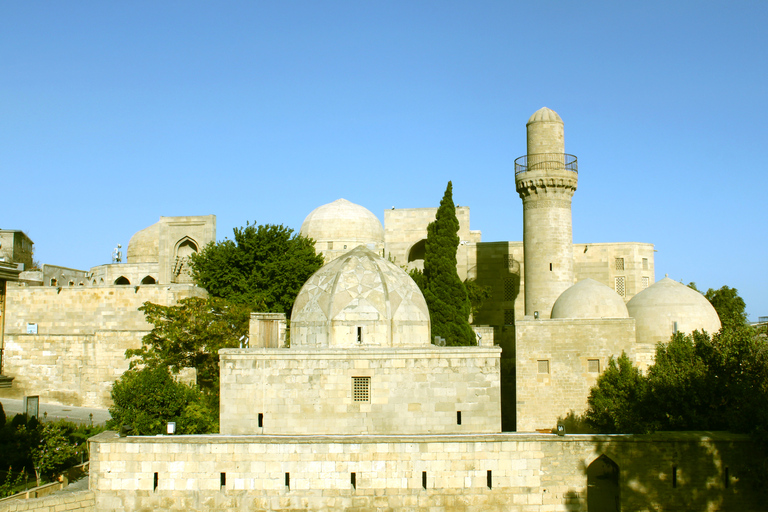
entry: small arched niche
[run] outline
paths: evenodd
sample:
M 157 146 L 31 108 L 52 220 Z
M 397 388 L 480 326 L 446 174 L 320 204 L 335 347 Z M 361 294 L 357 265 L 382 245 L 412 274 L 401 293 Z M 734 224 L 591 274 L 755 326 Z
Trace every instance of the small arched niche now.
M 592 462 L 587 469 L 587 478 L 588 482 L 587 497 L 587 507 L 590 512 L 620 512 L 619 466 L 612 460 L 603 454 Z
M 151 276 L 147 275 L 149 276 L 146 276 L 141 280 L 141 284 L 144 285 L 148 285 L 157 284 L 155 279 Z
M 426 239 L 422 239 L 414 244 L 410 249 L 408 253 L 408 263 L 420 260 L 424 260 L 425 255 Z
M 125 276 L 121 276 L 115 280 L 114 283 L 116 285 L 130 285 L 130 282 Z

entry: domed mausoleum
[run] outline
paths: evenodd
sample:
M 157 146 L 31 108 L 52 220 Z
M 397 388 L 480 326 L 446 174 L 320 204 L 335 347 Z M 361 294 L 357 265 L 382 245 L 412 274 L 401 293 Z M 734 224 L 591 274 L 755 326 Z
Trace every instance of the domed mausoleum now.
M 631 298 L 627 305 L 629 315 L 636 320 L 637 343 L 656 344 L 660 342 L 668 342 L 673 333 L 679 331 L 690 333 L 697 329 L 712 334 L 720 330 L 721 324 L 718 314 L 709 301 L 699 292 L 681 283 L 666 277 Z
M 158 222 L 135 233 L 130 240 L 126 252 L 126 263 L 157 263 L 159 260 L 159 251 L 160 223 Z
M 323 254 L 327 262 L 358 246 L 362 245 L 380 254 L 384 247 L 384 229 L 379 219 L 368 209 L 342 198 L 319 207 L 309 213 L 303 222 L 300 231 L 300 235 L 314 239 L 316 251 Z
M 365 346 L 394 347 L 430 345 L 430 328 L 428 308 L 421 292 L 413 280 L 400 268 L 364 247 L 359 246 L 320 268 L 304 285 L 295 300 L 291 321 L 291 343 L 293 347 L 332 348 L 345 348 Z
M 625 318 L 629 316 L 624 300 L 611 288 L 590 278 L 580 281 L 569 288 L 559 296 L 553 307 L 551 317 L 553 319 L 602 318 Z

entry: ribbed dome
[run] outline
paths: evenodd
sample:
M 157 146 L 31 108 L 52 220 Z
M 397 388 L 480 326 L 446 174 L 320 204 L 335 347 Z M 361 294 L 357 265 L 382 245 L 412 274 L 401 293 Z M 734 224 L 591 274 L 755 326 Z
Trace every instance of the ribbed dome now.
M 689 333 L 695 330 L 704 330 L 712 335 L 722 327 L 717 313 L 714 308 L 701 293 L 667 277 L 661 280 L 634 296 L 626 305 L 630 316 L 636 319 L 637 343 L 644 343 L 655 344 L 659 342 L 668 342 L 676 326 L 678 331 Z
M 551 319 L 628 318 L 628 311 L 623 299 L 613 290 L 609 287 L 592 279 L 588 278 L 576 283 L 561 294 L 554 304 L 551 315 Z
M 344 199 L 339 199 L 331 203 L 318 207 L 307 216 L 301 226 L 300 234 L 313 239 L 317 242 L 337 242 L 349 244 L 349 250 L 355 246 L 373 244 L 378 247 L 384 244 L 384 229 L 379 219 L 368 209 Z
M 160 224 L 156 223 L 134 234 L 130 239 L 126 253 L 126 263 L 157 263 L 159 260 L 159 236 Z
M 423 296 L 417 285 L 403 270 L 364 247 L 357 247 L 322 267 L 302 287 L 294 304 L 291 319 L 291 347 L 328 347 L 333 348 L 375 346 L 381 347 L 418 346 L 430 345 L 429 311 Z
M 554 111 L 546 107 L 542 107 L 542 108 L 536 111 L 529 119 L 527 125 L 535 122 L 556 122 L 563 123 L 563 122 L 559 115 Z

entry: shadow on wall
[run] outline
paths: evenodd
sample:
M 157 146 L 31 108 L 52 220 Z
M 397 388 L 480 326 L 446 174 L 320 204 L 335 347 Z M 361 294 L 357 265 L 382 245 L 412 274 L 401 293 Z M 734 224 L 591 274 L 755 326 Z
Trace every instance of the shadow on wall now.
M 681 432 L 637 437 L 640 442 L 598 441 L 595 447 L 600 456 L 587 467 L 581 468 L 588 481 L 586 500 L 588 511 L 689 510 L 693 511 L 730 510 L 743 512 L 765 510 L 766 490 L 752 485 L 743 478 L 752 462 L 752 443 L 749 438 L 726 434 L 714 434 L 715 440 L 702 433 Z M 568 510 L 583 510 L 583 508 L 568 508 Z
M 477 245 L 475 276 L 476 283 L 480 286 L 491 288 L 491 295 L 477 313 L 473 323 L 480 325 L 490 325 L 494 327 L 494 342 L 502 347 L 501 374 L 501 399 L 502 431 L 508 432 L 516 430 L 515 351 L 515 304 L 520 292 L 520 265 L 509 252 L 509 245 L 506 241 L 496 243 L 485 243 Z

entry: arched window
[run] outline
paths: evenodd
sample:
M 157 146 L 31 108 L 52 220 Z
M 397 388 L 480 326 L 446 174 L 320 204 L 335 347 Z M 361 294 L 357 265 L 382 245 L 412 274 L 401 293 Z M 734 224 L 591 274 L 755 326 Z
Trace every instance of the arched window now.
M 619 469 L 617 464 L 605 455 L 601 455 L 588 466 L 587 471 L 588 488 L 587 491 L 587 509 L 592 511 L 620 512 L 620 504 Z
M 58 284 L 56 279 L 55 278 L 51 278 L 50 281 L 50 286 L 56 287 Z
M 123 276 L 121 276 L 115 280 L 114 283 L 116 285 L 130 285 L 130 281 L 125 277 Z
M 147 285 L 156 284 L 156 280 L 151 276 L 146 276 L 141 280 L 141 284 L 143 285 Z
M 172 282 L 177 283 L 193 283 L 192 279 L 188 272 L 189 262 L 189 257 L 198 251 L 198 246 L 196 242 L 189 237 L 185 237 L 176 244 L 175 257 L 173 265 L 172 278 Z

